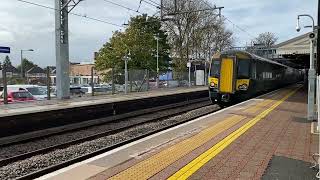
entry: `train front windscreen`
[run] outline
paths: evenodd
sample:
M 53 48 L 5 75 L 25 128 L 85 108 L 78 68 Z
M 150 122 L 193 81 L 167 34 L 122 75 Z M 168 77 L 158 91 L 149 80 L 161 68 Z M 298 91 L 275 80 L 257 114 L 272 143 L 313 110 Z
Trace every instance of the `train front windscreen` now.
M 219 77 L 220 73 L 220 61 L 218 60 L 213 60 L 212 64 L 211 65 L 210 76 L 213 77 Z

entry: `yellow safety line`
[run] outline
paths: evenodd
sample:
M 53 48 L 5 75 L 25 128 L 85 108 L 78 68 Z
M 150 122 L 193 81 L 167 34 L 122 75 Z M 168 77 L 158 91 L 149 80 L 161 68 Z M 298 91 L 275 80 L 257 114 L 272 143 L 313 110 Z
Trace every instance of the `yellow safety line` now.
M 249 129 L 262 119 L 265 117 L 278 106 L 282 103 L 288 98 L 296 92 L 299 88 L 297 88 L 297 89 L 291 92 L 284 97 L 269 108 L 264 111 L 244 125 L 229 135 L 221 141 L 208 150 L 202 154 L 185 166 L 178 171 L 170 177 L 167 179 L 171 180 L 182 179 L 180 180 L 186 179 L 189 177 L 199 169 L 223 150 L 235 140 L 243 134 Z
M 197 148 L 201 146 L 210 140 L 214 137 L 232 127 L 238 123 L 242 120 L 246 118 L 245 116 L 234 115 L 228 118 L 227 118 L 213 126 L 204 130 L 197 134 L 170 147 L 166 149 L 143 161 L 142 161 L 112 177 L 109 179 L 126 179 L 124 180 L 133 179 L 147 179 L 151 177 L 155 174 L 164 169 L 170 165 L 184 156 L 190 153 Z
M 243 111 L 244 113 L 248 113 L 252 114 L 257 112 L 259 110 L 272 103 L 274 100 L 272 100 L 266 99 L 268 100 L 264 100 L 261 102 Z
M 263 101 L 243 111 L 243 112 L 252 114 L 257 112 L 257 111 L 274 102 L 275 102 L 275 100 L 269 99 L 265 100 L 263 100 Z M 287 94 L 287 91 L 283 91 L 285 92 L 281 92 L 278 94 L 274 94 L 266 96 L 265 98 L 277 97 L 279 96 L 280 98 L 282 95 L 283 94 Z

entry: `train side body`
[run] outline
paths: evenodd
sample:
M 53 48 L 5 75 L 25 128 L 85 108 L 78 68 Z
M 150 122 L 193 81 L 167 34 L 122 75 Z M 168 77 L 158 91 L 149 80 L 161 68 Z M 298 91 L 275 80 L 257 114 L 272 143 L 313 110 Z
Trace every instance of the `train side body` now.
M 302 80 L 303 76 L 302 71 L 292 68 L 270 60 L 254 55 L 244 51 L 234 51 L 230 50 L 214 56 L 211 61 L 209 76 L 209 94 L 212 102 L 220 104 L 227 103 L 233 101 L 244 100 L 261 93 L 285 86 Z

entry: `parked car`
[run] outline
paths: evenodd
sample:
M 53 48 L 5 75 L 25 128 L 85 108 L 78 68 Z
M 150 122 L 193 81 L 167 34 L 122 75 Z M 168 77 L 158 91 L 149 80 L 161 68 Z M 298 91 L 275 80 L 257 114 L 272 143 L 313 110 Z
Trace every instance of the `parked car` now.
M 35 99 L 38 100 L 43 100 L 47 99 L 47 92 L 46 88 L 41 87 L 43 86 L 33 85 L 8 85 L 7 88 L 8 86 L 8 91 L 13 90 L 24 90 L 30 92 Z
M 27 102 L 34 101 L 35 99 L 30 92 L 29 92 L 25 90 L 11 90 L 13 91 L 8 91 L 8 103 L 23 102 Z M 0 97 L 0 103 L 3 103 L 4 99 L 3 100 L 4 96 L 3 98 L 3 92 L 1 92 Z
M 100 87 L 106 88 L 110 90 L 112 89 L 112 86 L 110 84 L 104 83 L 106 84 L 101 84 L 97 86 Z
M 94 87 L 94 92 L 101 93 L 107 92 L 111 90 L 111 89 L 104 87 Z M 93 93 L 92 92 L 92 87 L 81 87 L 81 90 L 87 94 Z
M 76 86 L 70 86 L 70 95 L 73 96 L 79 96 L 80 97 L 86 93 L 80 88 L 82 87 Z
M 171 80 L 172 81 L 167 81 L 163 82 L 163 86 L 169 88 L 174 88 L 179 87 L 179 81 Z
M 125 90 L 125 85 L 117 84 L 115 84 L 115 90 L 119 92 L 124 92 Z

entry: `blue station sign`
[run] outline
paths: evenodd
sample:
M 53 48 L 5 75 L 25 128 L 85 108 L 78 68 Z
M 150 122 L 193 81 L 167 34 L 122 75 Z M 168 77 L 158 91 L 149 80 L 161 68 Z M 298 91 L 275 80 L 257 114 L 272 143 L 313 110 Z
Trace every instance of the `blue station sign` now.
M 10 47 L 4 47 L 0 46 L 0 53 L 10 53 Z

